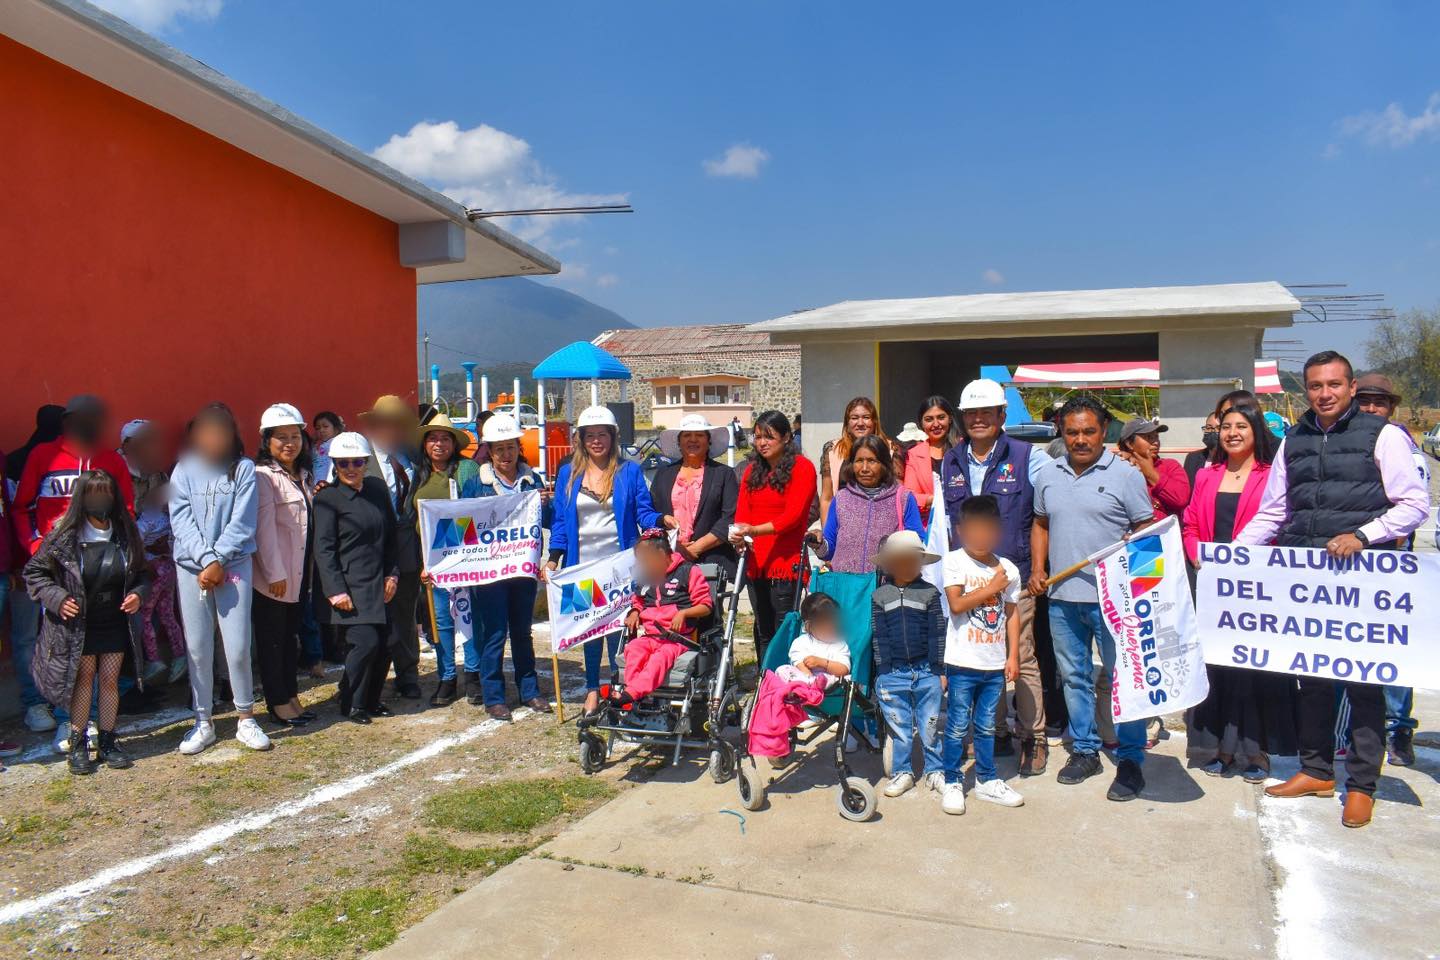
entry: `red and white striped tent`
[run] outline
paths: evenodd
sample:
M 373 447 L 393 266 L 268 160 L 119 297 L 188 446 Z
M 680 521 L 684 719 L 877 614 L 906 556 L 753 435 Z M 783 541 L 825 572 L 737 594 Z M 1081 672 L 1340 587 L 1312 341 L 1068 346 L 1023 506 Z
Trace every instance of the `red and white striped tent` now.
M 1160 365 L 1158 361 L 1138 361 L 1134 362 L 1101 362 L 1022 365 L 1016 368 L 1012 380 L 1017 385 L 1053 384 L 1079 388 L 1094 388 L 1154 385 L 1160 381 Z M 1255 393 L 1281 393 L 1277 360 L 1256 360 L 1254 368 Z

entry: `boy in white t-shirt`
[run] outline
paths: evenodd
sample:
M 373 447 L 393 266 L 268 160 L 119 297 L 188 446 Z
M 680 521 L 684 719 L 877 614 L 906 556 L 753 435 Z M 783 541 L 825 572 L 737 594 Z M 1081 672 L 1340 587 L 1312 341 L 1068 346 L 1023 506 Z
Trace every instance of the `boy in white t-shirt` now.
M 945 591 L 950 613 L 944 652 L 948 707 L 943 753 L 945 783 L 941 809 L 950 814 L 964 814 L 965 806 L 962 766 L 965 737 L 971 733 L 975 756 L 975 797 L 1004 806 L 1021 806 L 1024 798 L 998 777 L 994 761 L 994 718 L 1007 681 L 1018 677 L 1019 621 L 1015 611 L 1023 581 L 1012 561 L 994 555 L 1002 533 L 999 506 L 994 496 L 982 495 L 966 499 L 961 508 L 958 530 L 962 548 L 948 553 L 944 560 Z

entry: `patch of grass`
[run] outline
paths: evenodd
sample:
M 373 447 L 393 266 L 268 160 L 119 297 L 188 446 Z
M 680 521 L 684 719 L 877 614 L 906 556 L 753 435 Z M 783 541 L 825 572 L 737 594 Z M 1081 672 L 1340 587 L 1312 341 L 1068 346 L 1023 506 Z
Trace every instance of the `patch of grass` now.
M 439 837 L 431 835 L 412 834 L 407 837 L 399 871 L 404 875 L 433 874 L 464 874 L 481 871 L 487 875 L 507 865 L 533 849 L 533 844 L 524 844 L 470 848 L 458 847 Z
M 383 887 L 363 887 L 334 895 L 299 911 L 279 944 L 284 955 L 312 958 L 331 958 L 381 949 L 394 941 L 398 935 L 408 899 L 406 893 Z
M 67 777 L 53 782 L 47 787 L 44 798 L 47 803 L 58 805 L 68 804 L 74 800 L 73 782 Z
M 439 794 L 427 800 L 425 810 L 430 823 L 438 827 L 481 833 L 509 833 L 524 832 L 560 816 L 580 809 L 591 801 L 607 798 L 614 794 L 614 787 L 602 780 L 584 777 L 567 777 L 506 781 L 475 788 L 460 789 Z
M 40 813 L 27 813 L 0 817 L 0 846 L 35 842 L 44 847 L 51 847 L 63 843 L 66 838 L 66 830 L 74 818 L 69 815 L 56 815 Z
M 244 946 L 250 943 L 254 937 L 254 932 L 244 924 L 232 923 L 218 926 L 209 930 L 205 937 L 206 944 L 210 946 Z

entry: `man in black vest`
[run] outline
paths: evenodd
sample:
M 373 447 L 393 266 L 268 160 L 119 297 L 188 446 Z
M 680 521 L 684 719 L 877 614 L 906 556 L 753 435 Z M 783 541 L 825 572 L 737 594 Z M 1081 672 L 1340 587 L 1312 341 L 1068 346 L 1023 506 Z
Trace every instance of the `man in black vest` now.
M 1359 410 L 1352 364 L 1335 351 L 1323 351 L 1306 361 L 1303 377 L 1310 408 L 1288 433 L 1276 454 L 1259 510 L 1236 538 L 1236 543 L 1321 548 L 1340 559 L 1364 549 L 1396 549 L 1429 517 L 1429 496 L 1414 467 L 1411 442 L 1399 426 Z M 1277 798 L 1330 797 L 1334 792 L 1334 727 L 1340 687 L 1348 697 L 1352 711 L 1352 742 L 1346 759 L 1347 779 L 1342 824 L 1361 828 L 1371 820 L 1374 793 L 1385 748 L 1385 697 L 1381 685 L 1300 677 L 1300 772 L 1284 783 L 1267 788 L 1266 795 Z
M 996 554 L 1014 563 L 1024 577 L 1031 569 L 1030 540 L 1034 516 L 1034 476 L 1049 459 L 1042 450 L 1022 441 L 1011 440 L 1002 430 L 1006 415 L 1005 393 L 999 382 L 981 378 L 968 384 L 962 392 L 959 408 L 966 438 L 946 453 L 941 466 L 941 491 L 951 528 L 950 548 L 960 548 L 959 521 L 964 501 L 984 493 L 995 497 L 1001 508 L 1002 537 Z M 1017 719 L 1022 750 L 1020 772 L 1023 777 L 1044 774 L 1048 760 L 1042 683 L 1034 636 L 1035 598 L 1025 592 L 1016 607 L 1020 626 L 1019 656 L 1020 670 L 1015 689 Z M 1006 722 L 1009 697 L 1001 696 L 996 725 L 996 753 L 1003 756 L 1014 752 Z

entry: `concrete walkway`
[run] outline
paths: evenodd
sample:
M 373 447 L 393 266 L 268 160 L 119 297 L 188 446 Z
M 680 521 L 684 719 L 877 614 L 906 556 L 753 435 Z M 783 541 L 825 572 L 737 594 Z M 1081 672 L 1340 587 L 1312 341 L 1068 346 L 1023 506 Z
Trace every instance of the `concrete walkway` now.
M 714 785 L 696 762 L 667 770 L 584 819 L 535 853 L 461 895 L 376 956 L 381 960 L 462 958 L 496 947 L 515 956 L 568 957 L 613 943 L 646 957 L 967 956 L 999 955 L 1011 959 L 1115 956 L 1165 958 L 1432 956 L 1440 942 L 1425 911 L 1440 892 L 1440 818 L 1425 813 L 1424 802 L 1440 802 L 1440 750 L 1422 747 L 1420 764 L 1408 770 L 1386 769 L 1375 824 L 1358 832 L 1339 826 L 1339 800 L 1269 801 L 1241 780 L 1209 778 L 1183 767 L 1183 736 L 1163 742 L 1146 764 L 1147 790 L 1140 801 L 1119 805 L 1103 799 L 1111 772 L 1076 787 L 1061 787 L 1052 776 L 1011 782 L 1027 796 L 1024 808 L 1005 809 L 973 801 L 964 817 L 945 816 L 934 794 L 920 790 L 880 804 L 880 817 L 867 824 L 849 823 L 836 814 L 833 768 L 827 756 L 813 755 L 771 786 L 767 808 L 741 818 L 734 784 Z M 1418 705 L 1421 717 L 1438 715 L 1440 696 L 1428 695 Z M 877 781 L 877 762 L 861 760 L 859 770 Z

